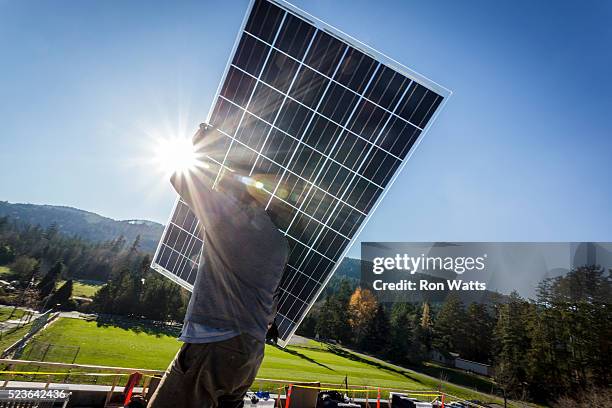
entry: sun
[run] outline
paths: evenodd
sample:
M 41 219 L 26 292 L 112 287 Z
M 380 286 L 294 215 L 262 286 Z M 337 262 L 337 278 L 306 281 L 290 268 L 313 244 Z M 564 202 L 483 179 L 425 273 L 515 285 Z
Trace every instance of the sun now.
M 170 137 L 168 138 L 161 138 L 157 140 L 154 156 L 155 163 L 164 173 L 171 174 L 175 172 L 185 172 L 196 167 L 197 161 L 196 153 L 194 147 L 190 138 L 182 137 Z

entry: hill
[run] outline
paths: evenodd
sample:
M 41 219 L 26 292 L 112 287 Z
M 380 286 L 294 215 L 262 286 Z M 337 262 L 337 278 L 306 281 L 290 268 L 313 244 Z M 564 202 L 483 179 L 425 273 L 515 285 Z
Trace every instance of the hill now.
M 163 225 L 152 221 L 142 220 L 115 220 L 90 212 L 75 208 L 63 206 L 11 203 L 4 201 L 0 201 L 0 217 L 8 216 L 18 222 L 33 225 L 41 225 L 44 229 L 56 223 L 59 233 L 77 236 L 90 241 L 105 241 L 115 239 L 122 234 L 129 243 L 140 234 L 141 240 L 141 250 L 149 252 L 154 252 L 163 231 Z

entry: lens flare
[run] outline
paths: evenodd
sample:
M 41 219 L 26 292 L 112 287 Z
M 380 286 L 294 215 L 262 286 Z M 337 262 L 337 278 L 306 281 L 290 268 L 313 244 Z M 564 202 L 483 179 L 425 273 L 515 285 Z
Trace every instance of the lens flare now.
M 166 138 L 158 140 L 156 149 L 155 150 L 155 161 L 165 173 L 172 173 L 178 171 L 183 172 L 194 168 L 197 163 L 196 153 L 193 144 L 189 138 Z

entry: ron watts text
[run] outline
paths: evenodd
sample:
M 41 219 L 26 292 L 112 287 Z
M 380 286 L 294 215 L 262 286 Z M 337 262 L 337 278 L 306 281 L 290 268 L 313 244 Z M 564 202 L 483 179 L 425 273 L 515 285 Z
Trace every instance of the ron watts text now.
M 448 290 L 455 291 L 481 291 L 486 290 L 486 282 L 474 281 L 451 280 L 431 282 L 425 279 L 422 279 L 417 282 L 404 279 L 396 282 L 385 282 L 382 280 L 377 280 L 373 281 L 373 288 L 377 291 L 413 291 L 417 290 L 428 291 L 444 291 Z

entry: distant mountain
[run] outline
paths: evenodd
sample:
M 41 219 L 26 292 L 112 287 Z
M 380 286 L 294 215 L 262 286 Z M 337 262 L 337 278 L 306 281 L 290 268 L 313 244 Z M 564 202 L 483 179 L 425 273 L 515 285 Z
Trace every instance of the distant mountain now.
M 123 235 L 130 244 L 139 234 L 141 237 L 141 250 L 153 253 L 163 232 L 164 225 L 152 221 L 144 220 L 127 220 L 119 221 L 90 212 L 70 207 L 46 205 L 11 203 L 4 201 L 0 201 L 0 217 L 8 216 L 12 219 L 25 224 L 40 225 L 45 228 L 53 224 L 57 225 L 59 232 L 70 235 L 75 235 L 87 240 L 97 242 L 111 240 Z

